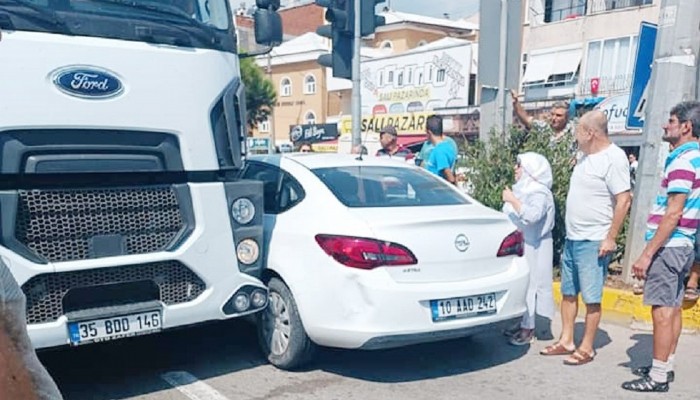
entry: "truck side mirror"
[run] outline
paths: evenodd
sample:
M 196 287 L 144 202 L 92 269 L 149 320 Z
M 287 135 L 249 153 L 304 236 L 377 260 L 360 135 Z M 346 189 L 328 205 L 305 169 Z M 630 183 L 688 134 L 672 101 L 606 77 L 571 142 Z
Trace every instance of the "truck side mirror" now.
M 282 43 L 283 39 L 283 31 L 281 17 L 277 12 L 269 9 L 264 9 L 258 8 L 254 14 L 254 26 L 256 43 L 265 46 L 274 47 Z

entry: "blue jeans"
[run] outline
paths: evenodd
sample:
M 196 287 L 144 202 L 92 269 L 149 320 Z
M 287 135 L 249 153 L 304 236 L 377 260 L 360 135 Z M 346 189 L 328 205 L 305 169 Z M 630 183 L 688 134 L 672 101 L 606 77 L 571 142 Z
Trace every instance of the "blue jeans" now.
M 584 240 L 580 241 L 567 239 L 565 242 L 561 270 L 561 291 L 563 296 L 576 296 L 580 293 L 585 304 L 600 304 L 602 299 L 603 286 L 606 279 L 608 267 L 612 255 L 598 257 L 600 244 L 600 241 L 592 241 Z

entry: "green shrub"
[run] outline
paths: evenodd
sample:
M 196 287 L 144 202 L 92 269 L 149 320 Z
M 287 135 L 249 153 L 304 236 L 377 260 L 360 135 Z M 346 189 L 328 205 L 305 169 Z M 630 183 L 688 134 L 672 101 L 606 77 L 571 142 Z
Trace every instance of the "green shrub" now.
M 528 133 L 511 126 L 505 134 L 494 131 L 489 132 L 489 142 L 477 141 L 464 148 L 466 156 L 461 165 L 467 167 L 469 173 L 468 177 L 473 188 L 472 196 L 489 207 L 500 210 L 502 206 L 502 190 L 514 184 L 514 167 L 517 155 L 529 151 L 540 153 L 547 158 L 551 165 L 553 176 L 553 185 L 552 189 L 556 210 L 555 226 L 553 231 L 554 253 L 554 264 L 558 266 L 566 234 L 565 225 L 566 200 L 573 164 L 573 156 L 571 150 L 572 142 L 565 140 L 555 144 L 549 140 L 553 133 L 550 128 L 534 128 Z M 621 261 L 624 253 L 624 244 L 626 236 L 627 224 L 626 221 L 617 239 L 617 250 L 613 257 L 613 261 Z
M 514 167 L 517 155 L 529 151 L 540 153 L 548 159 L 552 167 L 553 177 L 553 185 L 552 190 L 556 208 L 556 220 L 553 234 L 555 261 L 556 265 L 564 245 L 565 229 L 564 220 L 567 192 L 572 169 L 571 143 L 565 140 L 553 145 L 550 140 L 552 133 L 549 128 L 543 129 L 534 128 L 528 133 L 511 126 L 505 134 L 491 130 L 488 142 L 478 141 L 466 147 L 466 158 L 463 164 L 470 171 L 469 178 L 473 187 L 473 197 L 489 207 L 500 210 L 502 206 L 501 192 L 504 188 L 512 186 L 514 182 Z

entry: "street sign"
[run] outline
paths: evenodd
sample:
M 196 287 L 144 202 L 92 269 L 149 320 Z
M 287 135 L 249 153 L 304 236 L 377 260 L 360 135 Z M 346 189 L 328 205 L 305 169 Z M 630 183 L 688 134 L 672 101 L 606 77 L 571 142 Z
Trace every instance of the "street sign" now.
M 638 38 L 636 58 L 627 117 L 626 124 L 626 129 L 643 129 L 645 112 L 648 98 L 647 95 L 648 91 L 647 87 L 650 79 L 654 55 L 657 31 L 657 25 L 642 21 Z
M 268 138 L 247 138 L 247 142 L 248 150 L 253 151 L 264 151 L 269 149 L 270 143 L 270 139 Z

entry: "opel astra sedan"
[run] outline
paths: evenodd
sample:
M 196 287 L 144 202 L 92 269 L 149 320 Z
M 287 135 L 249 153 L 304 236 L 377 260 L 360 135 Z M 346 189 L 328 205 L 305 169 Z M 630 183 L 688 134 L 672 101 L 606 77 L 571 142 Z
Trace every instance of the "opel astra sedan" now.
M 337 154 L 298 153 L 250 157 L 241 177 L 264 181 L 264 260 L 267 267 L 263 275 L 270 292 L 269 307 L 259 315 L 258 332 L 263 351 L 272 364 L 283 369 L 293 369 L 309 361 L 318 346 L 354 349 L 380 349 L 467 336 L 484 329 L 497 329 L 512 323 L 524 313 L 529 270 L 523 256 L 523 237 L 504 215 L 477 202 L 443 180 L 418 167 L 384 158 Z

